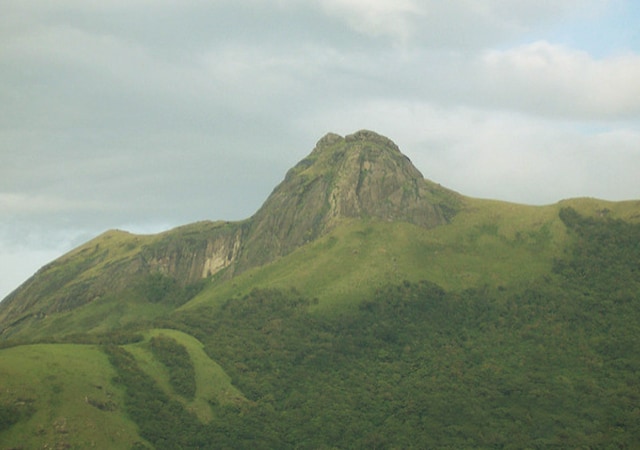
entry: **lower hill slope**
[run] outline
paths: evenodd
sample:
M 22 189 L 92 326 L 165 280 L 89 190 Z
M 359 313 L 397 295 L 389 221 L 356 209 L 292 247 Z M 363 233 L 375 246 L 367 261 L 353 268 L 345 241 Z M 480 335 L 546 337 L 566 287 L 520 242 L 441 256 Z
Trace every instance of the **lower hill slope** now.
M 212 406 L 239 408 L 248 401 L 232 384 L 229 377 L 222 368 L 207 356 L 201 343 L 191 336 L 176 330 L 150 329 L 138 335 L 101 336 L 102 344 L 33 344 L 0 349 L 0 378 L 3 388 L 0 394 L 0 448 L 148 448 L 151 444 L 140 436 L 140 425 L 136 420 L 138 413 L 162 415 L 165 411 L 184 411 L 182 415 L 197 423 L 208 423 L 214 419 Z M 69 340 L 82 341 L 90 338 L 77 336 Z M 130 365 L 125 367 L 123 360 Z
M 0 395 L 0 448 L 67 448 L 72 444 L 77 448 L 111 448 L 126 449 L 139 439 L 136 425 L 120 412 L 124 399 L 124 390 L 113 382 L 116 372 L 109 363 L 107 355 L 94 346 L 74 344 L 37 344 L 1 349 L 0 354 L 0 377 L 2 388 Z

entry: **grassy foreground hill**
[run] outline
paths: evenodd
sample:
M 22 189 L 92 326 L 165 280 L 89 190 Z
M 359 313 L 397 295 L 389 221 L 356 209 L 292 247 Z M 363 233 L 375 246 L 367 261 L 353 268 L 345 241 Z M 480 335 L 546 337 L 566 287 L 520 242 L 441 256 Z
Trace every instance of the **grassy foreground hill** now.
M 326 135 L 307 158 L 292 169 L 254 217 L 242 222 L 199 222 L 149 237 L 117 231 L 108 232 L 49 264 L 0 304 L 0 448 L 588 448 L 632 448 L 640 439 L 640 337 L 640 201 L 610 202 L 592 199 L 574 199 L 539 207 L 468 198 L 424 179 L 390 140 L 368 131 L 348 136 Z

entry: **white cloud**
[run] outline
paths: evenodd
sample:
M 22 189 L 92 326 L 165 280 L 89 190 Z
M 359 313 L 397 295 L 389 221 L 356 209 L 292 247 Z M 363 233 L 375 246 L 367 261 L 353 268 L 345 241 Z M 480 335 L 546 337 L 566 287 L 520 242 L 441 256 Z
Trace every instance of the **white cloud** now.
M 145 92 L 152 90 L 157 93 L 162 90 L 170 90 L 177 85 L 187 88 L 189 83 L 182 85 L 178 82 L 186 76 L 183 69 L 155 54 L 147 47 L 139 43 L 121 36 L 88 31 L 71 25 L 38 25 L 18 33 L 0 45 L 0 58 L 18 65 L 32 65 L 27 75 L 44 79 L 45 73 L 33 73 L 39 69 L 49 66 L 57 70 L 49 75 L 48 82 L 59 81 L 58 86 L 78 82 L 102 82 L 115 83 L 126 89 L 134 89 Z M 55 77 L 60 70 L 67 70 L 69 80 L 60 80 Z
M 310 59 L 309 55 L 299 51 L 289 52 L 257 48 L 253 46 L 234 44 L 217 46 L 202 54 L 199 63 L 203 70 L 203 79 L 208 80 L 202 83 L 202 93 L 236 110 L 248 113 L 270 109 L 277 105 L 277 99 L 295 95 L 315 64 Z
M 637 116 L 640 112 L 640 55 L 630 53 L 596 60 L 586 52 L 567 48 L 542 41 L 531 44 L 508 50 L 497 50 L 487 51 L 481 59 L 483 82 L 490 93 L 500 102 L 547 114 L 597 118 Z
M 405 41 L 414 33 L 417 19 L 426 14 L 425 9 L 421 3 L 411 0 L 320 0 L 321 7 L 328 13 L 345 21 L 354 29 L 365 34 L 375 36 L 386 36 Z
M 552 2 L 541 2 L 537 0 L 451 0 L 447 1 L 437 0 L 315 0 L 326 14 L 342 21 L 359 33 L 376 37 L 381 36 L 392 39 L 396 43 L 423 47 L 459 49 L 465 51 L 490 46 L 532 31 L 543 26 L 561 22 L 568 17 L 597 17 L 603 13 L 612 0 L 559 0 Z
M 529 0 L 485 0 L 481 2 L 470 0 L 454 0 L 452 3 L 460 10 L 465 9 L 469 10 L 479 17 L 493 17 L 493 20 L 511 23 L 515 26 L 530 26 L 541 22 L 557 20 L 569 15 L 574 16 L 589 16 L 602 14 L 607 5 L 611 3 L 611 0 L 565 0 L 549 1 Z
M 43 194 L 38 194 L 34 195 L 22 193 L 12 193 L 0 192 L 0 214 L 6 217 L 25 214 L 38 214 L 36 215 L 65 212 L 96 211 L 103 211 L 110 209 L 116 209 L 114 205 L 108 205 L 102 202 L 87 200 L 77 200 L 49 195 Z

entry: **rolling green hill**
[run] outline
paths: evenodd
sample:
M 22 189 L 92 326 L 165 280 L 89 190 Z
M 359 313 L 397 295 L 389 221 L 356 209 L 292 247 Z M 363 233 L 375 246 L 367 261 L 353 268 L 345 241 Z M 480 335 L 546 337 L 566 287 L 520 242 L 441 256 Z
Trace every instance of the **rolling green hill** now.
M 147 237 L 111 230 L 48 264 L 0 304 L 0 448 L 521 448 L 631 448 L 640 438 L 640 386 L 635 375 L 640 368 L 640 201 L 610 202 L 594 199 L 571 199 L 543 207 L 469 198 L 426 180 L 390 140 L 365 130 L 345 137 L 329 134 L 320 140 L 311 154 L 289 171 L 255 216 L 240 222 L 199 222 Z

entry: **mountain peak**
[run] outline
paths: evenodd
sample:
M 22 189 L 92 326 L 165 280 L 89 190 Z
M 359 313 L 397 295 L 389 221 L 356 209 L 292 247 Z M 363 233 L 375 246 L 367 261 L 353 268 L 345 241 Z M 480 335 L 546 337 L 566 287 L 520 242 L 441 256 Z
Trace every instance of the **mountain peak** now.
M 344 137 L 331 132 L 322 137 L 308 156 L 302 160 L 288 172 L 285 181 L 296 175 L 301 175 L 304 171 L 304 176 L 333 175 L 339 169 L 364 170 L 364 176 L 372 165 L 383 158 L 390 158 L 392 162 L 389 167 L 396 165 L 403 166 L 409 165 L 409 173 L 405 174 L 410 178 L 423 179 L 422 175 L 411 163 L 408 157 L 402 154 L 399 148 L 393 141 L 386 137 L 369 130 L 361 130 Z
M 321 150 L 325 148 L 341 142 L 356 142 L 361 141 L 376 142 L 400 153 L 400 151 L 396 144 L 390 139 L 373 131 L 364 129 L 344 137 L 332 132 L 328 133 L 320 139 L 316 145 L 316 150 Z
M 352 134 L 345 136 L 345 141 L 350 142 L 365 141 L 372 142 L 376 142 L 389 148 L 390 149 L 394 149 L 399 152 L 400 151 L 396 144 L 390 139 L 373 131 L 364 129 L 356 132 Z
M 461 196 L 423 178 L 421 174 L 391 140 L 370 131 L 363 130 L 344 137 L 330 133 L 321 138 L 311 153 L 290 170 L 254 216 L 242 222 L 202 222 L 181 227 L 153 236 L 137 236 L 121 232 L 107 232 L 46 266 L 0 304 L 0 338 L 47 328 L 53 333 L 77 328 L 68 312 L 97 301 L 112 306 L 123 322 L 127 320 L 127 308 L 121 309 L 121 297 L 156 303 L 165 309 L 185 298 L 188 285 L 215 274 L 228 277 L 275 260 L 328 233 L 343 221 L 356 219 L 406 222 L 425 228 L 432 228 L 446 223 L 460 208 Z M 96 316 L 87 316 L 86 328 L 99 321 Z M 65 316 L 60 322 L 48 318 Z
M 329 231 L 341 220 L 355 218 L 388 221 L 403 221 L 427 228 L 445 224 L 455 211 L 458 198 L 457 194 L 425 179 L 393 141 L 372 131 L 362 130 L 344 137 L 330 132 L 320 139 L 311 153 L 291 169 L 254 216 L 248 245 L 258 247 L 251 252 L 253 259 L 257 253 L 267 256 L 283 255 Z

